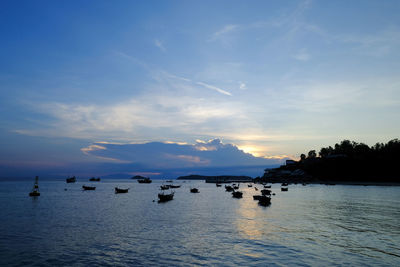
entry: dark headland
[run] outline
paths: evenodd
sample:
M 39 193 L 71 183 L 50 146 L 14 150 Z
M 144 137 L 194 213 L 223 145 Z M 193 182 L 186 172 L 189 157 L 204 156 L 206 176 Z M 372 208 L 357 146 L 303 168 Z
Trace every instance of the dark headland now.
M 287 160 L 285 165 L 272 169 L 265 169 L 264 175 L 255 179 L 256 181 L 265 182 L 280 183 L 284 182 L 291 183 L 324 183 L 329 184 L 338 183 L 342 184 L 387 185 L 400 185 L 399 158 L 400 160 L 400 142 L 397 138 L 385 144 L 378 143 L 370 147 L 365 144 L 347 140 L 342 141 L 340 144 L 335 144 L 334 147 L 329 146 L 321 149 L 318 157 L 315 150 L 309 151 L 307 155 L 302 154 L 299 161 L 291 160 Z

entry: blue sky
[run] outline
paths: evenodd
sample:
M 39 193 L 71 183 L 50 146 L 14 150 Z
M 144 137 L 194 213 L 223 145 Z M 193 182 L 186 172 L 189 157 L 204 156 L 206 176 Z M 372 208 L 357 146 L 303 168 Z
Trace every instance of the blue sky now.
M 89 150 L 100 144 L 118 144 L 118 148 L 149 142 L 164 142 L 184 144 L 190 146 L 216 139 L 223 144 L 237 147 L 246 159 L 250 152 L 258 165 L 260 156 L 272 165 L 287 157 L 297 157 L 302 153 L 338 142 L 346 138 L 371 145 L 398 137 L 400 123 L 400 1 L 2 1 L 0 5 L 0 166 L 3 173 L 17 172 L 16 166 L 29 172 L 36 169 L 58 173 L 73 166 L 100 163 L 121 164 L 134 161 L 131 154 L 119 159 L 111 149 Z M 219 164 L 203 155 L 196 155 L 185 150 L 177 156 L 201 157 L 199 162 L 209 162 L 208 168 Z M 229 163 L 230 154 L 219 158 Z

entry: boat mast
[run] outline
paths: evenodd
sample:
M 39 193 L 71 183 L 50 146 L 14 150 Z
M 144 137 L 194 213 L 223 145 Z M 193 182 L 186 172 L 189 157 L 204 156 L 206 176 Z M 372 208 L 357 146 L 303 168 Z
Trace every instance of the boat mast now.
M 37 191 L 39 187 L 38 184 L 38 176 L 35 177 L 35 181 L 33 189 L 34 191 L 36 189 Z

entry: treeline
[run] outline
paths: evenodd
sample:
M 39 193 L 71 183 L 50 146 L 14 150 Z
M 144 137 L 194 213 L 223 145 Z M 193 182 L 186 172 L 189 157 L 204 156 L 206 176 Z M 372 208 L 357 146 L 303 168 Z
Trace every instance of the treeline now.
M 314 178 L 322 180 L 353 181 L 390 182 L 400 182 L 400 142 L 397 138 L 385 144 L 383 143 L 378 143 L 371 147 L 365 144 L 352 141 L 346 140 L 334 145 L 334 147 L 324 147 L 319 150 L 318 157 L 315 150 L 309 151 L 307 155 L 302 154 L 297 166 L 292 166 L 303 170 Z

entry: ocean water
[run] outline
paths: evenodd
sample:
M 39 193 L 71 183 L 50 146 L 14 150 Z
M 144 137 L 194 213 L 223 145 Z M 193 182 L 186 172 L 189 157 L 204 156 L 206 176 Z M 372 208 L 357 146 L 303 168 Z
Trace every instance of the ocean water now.
M 106 180 L 95 183 L 79 181 L 73 185 L 60 181 L 39 181 L 41 197 L 31 198 L 28 194 L 33 185 L 33 181 L 0 181 L 0 266 L 190 266 L 197 265 L 232 266 L 400 266 L 400 187 L 372 186 L 359 186 L 291 185 L 288 192 L 281 192 L 278 184 L 273 185 L 272 190 L 275 194 L 269 207 L 261 207 L 252 198 L 256 191 L 242 183 L 243 199 L 235 199 L 221 187 L 199 181 L 174 182 L 183 186 L 175 191 L 174 200 L 166 203 L 157 203 L 158 188 L 164 181 L 155 181 L 151 184 L 142 184 L 129 180 Z M 114 186 L 130 187 L 129 194 L 114 194 Z M 98 186 L 95 191 L 81 191 L 82 184 Z M 189 193 L 190 186 L 199 188 L 200 194 Z

